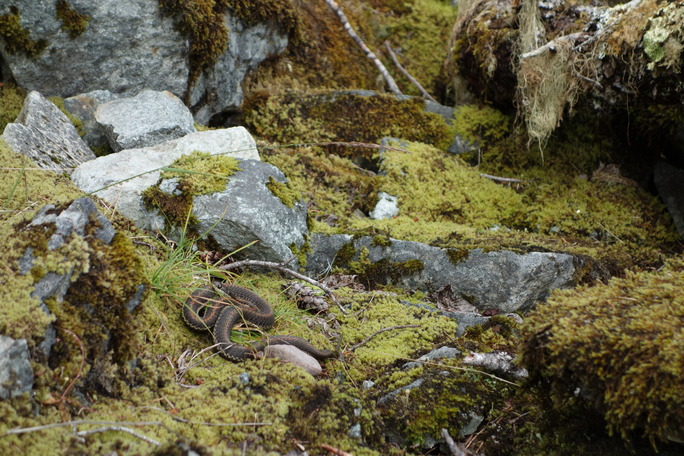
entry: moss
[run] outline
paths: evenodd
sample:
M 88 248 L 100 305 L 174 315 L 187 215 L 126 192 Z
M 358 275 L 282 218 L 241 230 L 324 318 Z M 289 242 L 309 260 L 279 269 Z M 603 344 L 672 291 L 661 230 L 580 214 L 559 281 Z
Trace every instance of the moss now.
M 63 30 L 69 34 L 70 38 L 74 39 L 81 35 L 87 28 L 90 20 L 89 16 L 80 13 L 71 7 L 71 5 L 65 0 L 58 0 L 56 3 L 56 15 L 58 20 L 62 23 L 61 28 Z
M 299 38 L 299 30 L 300 20 L 296 9 L 291 0 L 273 0 L 265 1 L 243 0 L 226 0 L 229 10 L 237 17 L 248 25 L 253 25 L 264 22 L 274 22 L 281 32 L 295 38 Z
M 178 29 L 189 39 L 189 58 L 190 73 L 188 79 L 188 90 L 193 87 L 202 72 L 214 65 L 218 58 L 226 51 L 228 43 L 228 31 L 225 27 L 223 16 L 227 7 L 227 0 L 159 0 L 159 4 L 163 14 L 174 17 L 177 21 Z
M 425 111 L 423 101 L 419 99 L 398 100 L 395 96 L 384 95 L 363 96 L 351 93 L 340 93 L 336 92 L 307 94 L 293 92 L 271 96 L 261 104 L 251 106 L 245 117 L 247 123 L 257 135 L 274 142 L 282 144 L 334 141 L 376 142 L 385 137 L 394 137 L 433 144 L 439 148 L 446 149 L 452 141 L 451 131 L 442 117 Z M 364 149 L 339 146 L 325 146 L 328 151 L 340 155 L 370 159 L 372 149 Z
M 228 156 L 214 155 L 197 151 L 183 156 L 176 160 L 162 171 L 159 182 L 142 192 L 143 202 L 149 210 L 155 208 L 174 226 L 192 226 L 195 222 L 192 216 L 192 205 L 194 196 L 217 192 L 226 189 L 227 179 L 239 169 L 237 159 Z M 164 182 L 175 182 L 175 190 L 170 193 L 164 192 L 159 185 Z
M 22 108 L 25 96 L 24 90 L 12 84 L 7 84 L 0 87 L 0 131 L 4 131 L 5 126 L 9 123 L 12 123 L 18 116 Z
M 458 249 L 448 248 L 445 252 L 452 264 L 456 265 L 461 262 L 465 260 L 469 257 L 470 251 L 463 249 Z
M 669 436 L 683 436 L 682 373 L 684 369 L 684 355 L 675 347 L 684 335 L 684 303 L 678 291 L 684 282 L 684 260 L 677 258 L 661 271 L 653 273 L 648 272 L 630 273 L 623 279 L 614 279 L 605 285 L 554 292 L 545 305 L 540 305 L 529 319 L 524 329 L 524 335 L 527 340 L 523 359 L 531 373 L 549 379 L 557 406 L 572 396 L 576 388 L 580 388 L 583 398 L 605 416 L 608 430 L 629 440 L 634 433 L 643 434 L 655 445 Z
M 382 235 L 378 234 L 373 236 L 371 241 L 371 245 L 375 246 L 384 247 L 391 247 L 392 245 L 392 241 L 390 237 L 386 235 Z
M 465 105 L 457 108 L 453 124 L 456 134 L 473 143 L 477 143 L 483 146 L 492 141 L 499 141 L 508 136 L 511 132 L 511 122 L 509 118 L 498 110 L 488 106 Z
M 17 7 L 11 5 L 9 13 L 0 16 L 0 37 L 4 41 L 6 51 L 10 54 L 22 53 L 30 57 L 36 57 L 41 54 L 48 44 L 47 40 L 43 39 L 34 40 L 30 37 L 30 33 L 21 26 L 20 15 Z
M 302 199 L 300 194 L 291 187 L 288 182 L 284 183 L 278 181 L 272 176 L 270 176 L 266 186 L 271 192 L 275 196 L 285 205 L 290 208 L 293 209 L 296 203 Z
M 49 101 L 59 108 L 67 117 L 74 126 L 81 137 L 85 137 L 85 131 L 82 120 L 78 117 L 70 113 L 66 108 L 64 104 L 64 99 L 60 97 L 49 97 Z

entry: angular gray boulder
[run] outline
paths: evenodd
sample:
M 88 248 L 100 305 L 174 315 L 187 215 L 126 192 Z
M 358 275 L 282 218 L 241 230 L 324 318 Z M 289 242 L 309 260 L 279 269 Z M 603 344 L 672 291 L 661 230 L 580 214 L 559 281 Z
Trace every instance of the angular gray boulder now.
M 267 186 L 271 179 L 282 184 L 287 181 L 284 175 L 276 166 L 253 160 L 243 160 L 239 162 L 240 171 L 231 177 L 225 190 L 220 192 L 194 197 L 192 214 L 198 219 L 197 228 L 200 233 L 208 232 L 208 236 L 215 240 L 227 252 L 236 250 L 255 240 L 259 241 L 247 249 L 244 253 L 249 259 L 279 262 L 293 261 L 293 253 L 291 246 L 301 247 L 305 242 L 305 237 L 308 233 L 307 222 L 307 208 L 303 201 L 296 202 L 292 208 L 285 205 Z
M 112 150 L 116 152 L 126 149 L 147 147 L 184 136 L 195 131 L 193 118 L 191 113 L 179 98 L 167 91 L 161 91 L 143 90 L 134 97 L 120 98 L 102 104 L 95 110 L 95 118 L 107 138 Z
M 20 339 L 16 340 L 10 337 L 0 335 L 0 399 L 10 399 L 31 391 L 33 385 L 34 377 L 30 362 L 30 356 L 26 339 Z
M 74 36 L 62 29 L 62 23 L 57 19 L 55 1 L 18 0 L 0 5 L 0 15 L 11 13 L 15 6 L 22 26 L 34 41 L 46 40 L 48 46 L 36 56 L 30 56 L 20 52 L 10 53 L 4 40 L 0 39 L 0 55 L 18 84 L 27 89 L 40 91 L 50 96 L 68 97 L 100 89 L 131 96 L 142 88 L 157 90 L 167 90 L 179 96 L 187 95 L 198 122 L 204 124 L 215 114 L 238 107 L 242 103 L 243 95 L 241 85 L 246 74 L 258 66 L 262 61 L 283 51 L 289 42 L 287 36 L 279 31 L 274 21 L 247 26 L 228 14 L 224 15 L 224 24 L 229 34 L 227 51 L 219 57 L 214 67 L 208 69 L 195 81 L 190 81 L 189 55 L 190 45 L 188 37 L 180 33 L 173 17 L 162 16 L 158 1 L 116 0 L 70 0 L 69 4 L 73 10 L 89 18 L 85 29 L 80 35 Z
M 8 124 L 1 137 L 14 151 L 30 158 L 41 168 L 53 169 L 74 168 L 82 163 L 95 158 L 94 154 L 79 136 L 77 130 L 63 112 L 38 92 L 32 90 L 25 99 L 23 107 L 14 123 Z
M 382 280 L 402 287 L 433 292 L 449 284 L 454 295 L 461 297 L 480 310 L 495 309 L 504 312 L 512 312 L 529 309 L 537 302 L 545 298 L 552 289 L 574 286 L 575 265 L 573 255 L 549 252 L 535 252 L 520 254 L 505 250 L 485 253 L 482 249 L 455 252 L 415 242 L 390 239 L 389 245 L 379 245 L 369 236 L 354 239 L 348 235 L 329 235 L 313 234 L 311 241 L 311 252 L 307 258 L 306 270 L 311 276 L 326 273 L 334 266 L 345 267 L 349 259 L 349 251 L 354 252 L 354 258 L 358 260 L 360 252 L 367 252 L 367 260 L 375 266 L 374 280 Z

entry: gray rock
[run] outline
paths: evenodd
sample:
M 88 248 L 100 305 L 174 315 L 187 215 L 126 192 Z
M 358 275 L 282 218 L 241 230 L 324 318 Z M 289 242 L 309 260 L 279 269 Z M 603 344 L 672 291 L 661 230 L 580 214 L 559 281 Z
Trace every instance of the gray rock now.
M 671 216 L 680 235 L 684 238 L 684 170 L 675 167 L 662 161 L 657 163 L 654 172 L 654 181 L 659 194 L 666 206 Z
M 212 130 L 192 133 L 180 138 L 147 148 L 127 150 L 101 157 L 81 165 L 72 173 L 71 178 L 78 187 L 85 192 L 94 192 L 97 196 L 114 205 L 125 216 L 132 220 L 141 228 L 151 230 L 162 230 L 166 227 L 164 218 L 155 213 L 151 213 L 144 207 L 141 196 L 142 192 L 159 181 L 161 167 L 167 166 L 180 157 L 197 150 L 213 154 L 225 154 L 238 158 L 259 159 L 254 139 L 242 126 L 230 129 Z
M 31 391 L 34 379 L 34 375 L 30 364 L 30 360 L 27 342 L 24 338 L 16 340 L 0 334 L 0 399 L 9 399 Z
M 130 0 L 104 0 L 97 2 L 86 0 L 70 0 L 69 4 L 77 11 L 90 17 L 86 31 L 73 39 L 61 27 L 55 13 L 55 2 L 38 2 L 31 0 L 18 0 L 11 3 L 19 9 L 22 26 L 30 32 L 32 40 L 47 39 L 48 47 L 37 57 L 29 57 L 21 53 L 9 54 L 0 39 L 0 54 L 19 85 L 26 88 L 64 97 L 100 89 L 131 96 L 141 88 L 155 90 L 167 90 L 179 96 L 184 95 L 188 87 L 190 74 L 188 57 L 189 43 L 187 37 L 179 33 L 173 18 L 161 15 L 158 2 Z M 265 59 L 284 51 L 288 42 L 287 36 L 278 32 L 275 21 L 247 27 L 229 15 L 225 15 L 225 23 L 229 34 L 227 50 L 213 67 L 204 72 L 189 93 L 193 111 L 197 112 L 197 121 L 204 124 L 215 114 L 238 107 L 242 103 L 243 95 L 241 85 L 245 75 Z M 3 4 L 0 8 L 0 15 L 10 12 L 10 4 Z
M 79 268 L 75 266 L 66 268 L 61 265 L 73 263 L 74 256 L 78 257 L 80 252 L 57 250 L 76 236 L 80 236 L 89 243 L 95 240 L 105 244 L 111 244 L 115 235 L 115 229 L 109 220 L 99 212 L 96 205 L 92 199 L 85 197 L 76 200 L 60 212 L 54 205 L 48 204 L 37 213 L 25 229 L 35 229 L 37 237 L 42 233 L 52 233 L 46 241 L 48 251 L 58 251 L 61 257 L 53 258 L 48 267 L 53 268 L 47 271 L 33 286 L 32 296 L 40 301 L 40 307 L 47 315 L 51 314 L 44 302 L 49 298 L 59 303 L 63 302 L 70 288 L 82 274 L 87 274 L 92 265 L 88 261 Z M 34 264 L 41 264 L 42 258 L 35 257 L 35 250 L 29 246 L 20 259 L 20 273 L 24 275 L 29 273 Z M 54 343 L 56 335 L 54 327 L 50 325 L 38 346 L 41 353 L 47 358 Z M 131 312 L 140 304 L 146 287 L 141 283 L 126 304 L 127 311 Z
M 191 92 L 190 104 L 193 108 L 195 120 L 205 126 L 214 115 L 237 108 L 242 104 L 243 98 L 242 82 L 246 74 L 254 69 L 263 61 L 284 51 L 288 44 L 288 37 L 279 32 L 274 22 L 256 24 L 248 27 L 229 15 L 225 15 L 225 25 L 229 33 L 228 48 L 210 71 L 204 72 Z
M 126 98 L 119 98 L 102 104 L 96 109 L 95 116 L 97 122 L 106 136 L 112 149 L 116 152 L 126 149 L 141 148 L 155 145 L 168 140 L 179 138 L 195 131 L 193 118 L 190 112 L 179 98 L 167 91 L 160 92 L 149 90 L 144 90 L 134 97 Z
M 468 436 L 476 432 L 480 425 L 484 421 L 484 417 L 477 413 L 470 411 L 462 416 L 470 420 L 460 429 L 459 438 L 463 438 Z
M 79 136 L 77 131 L 63 112 L 38 92 L 32 91 L 26 97 L 23 107 L 14 123 L 7 124 L 1 138 L 16 152 L 31 158 L 41 168 L 72 168 L 96 157 Z
M 374 209 L 369 214 L 370 218 L 376 220 L 391 218 L 399 214 L 399 208 L 397 202 L 398 198 L 381 191 L 377 193 L 379 199 Z
M 392 391 L 384 395 L 379 398 L 376 405 L 381 408 L 386 406 L 390 404 L 400 393 L 421 387 L 425 380 L 424 378 L 419 378 L 410 384 Z
M 76 116 L 81 120 L 85 134 L 83 139 L 91 149 L 111 149 L 107 138 L 101 126 L 96 122 L 95 113 L 99 105 L 106 103 L 119 97 L 118 95 L 106 90 L 96 90 L 90 92 L 76 95 L 65 99 L 64 102 L 65 107 L 71 114 Z
M 84 33 L 74 39 L 61 29 L 61 24 L 56 18 L 55 2 L 46 1 L 19 0 L 11 3 L 19 9 L 22 26 L 30 32 L 32 39 L 37 40 L 43 38 L 48 40 L 48 46 L 39 56 L 31 58 L 21 53 L 9 54 L 0 42 L 0 51 L 19 86 L 49 94 L 66 97 L 99 89 L 105 89 L 115 93 L 132 93 L 143 87 L 158 90 L 168 90 L 181 95 L 186 88 L 188 75 L 187 53 L 189 45 L 186 39 L 176 30 L 172 18 L 162 17 L 157 2 L 126 0 L 106 0 L 95 2 L 87 0 L 69 0 L 71 7 L 80 13 L 89 16 L 90 20 Z M 0 15 L 9 12 L 10 5 L 6 3 L 0 9 Z
M 224 191 L 195 197 L 193 201 L 193 215 L 198 219 L 197 228 L 200 233 L 209 232 L 208 236 L 213 239 L 226 251 L 234 251 L 258 238 L 259 242 L 246 249 L 245 253 L 250 259 L 280 262 L 286 262 L 292 259 L 291 244 L 302 246 L 308 233 L 306 221 L 307 213 L 306 205 L 301 201 L 291 209 L 281 202 L 266 186 L 271 177 L 280 182 L 287 182 L 284 174 L 272 165 L 253 160 L 242 160 L 239 165 L 241 170 L 231 177 Z
M 266 346 L 264 350 L 265 357 L 278 359 L 302 367 L 305 371 L 313 376 L 319 376 L 322 372 L 322 368 L 319 362 L 313 357 L 294 346 L 288 345 L 275 344 Z
M 574 286 L 575 268 L 572 255 L 544 252 L 533 252 L 525 254 L 517 254 L 511 251 L 485 252 L 480 249 L 470 250 L 468 257 L 455 264 L 449 258 L 446 250 L 411 241 L 392 240 L 392 246 L 374 246 L 371 237 L 353 238 L 347 235 L 329 236 L 314 233 L 311 242 L 312 253 L 307 258 L 307 272 L 311 275 L 324 274 L 332 265 L 340 247 L 351 241 L 357 253 L 364 247 L 369 253 L 369 259 L 373 264 L 383 260 L 390 265 L 416 259 L 422 262 L 423 269 L 397 277 L 393 284 L 403 287 L 431 292 L 449 284 L 454 294 L 465 299 L 480 310 L 495 309 L 506 312 L 528 309 L 547 296 L 552 289 Z

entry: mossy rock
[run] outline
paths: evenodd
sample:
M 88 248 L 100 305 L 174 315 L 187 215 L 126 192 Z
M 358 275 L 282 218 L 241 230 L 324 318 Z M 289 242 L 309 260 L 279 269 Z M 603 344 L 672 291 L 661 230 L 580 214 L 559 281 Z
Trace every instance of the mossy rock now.
M 633 437 L 643 435 L 654 444 L 684 436 L 684 353 L 681 349 L 681 342 L 684 337 L 684 300 L 680 292 L 684 282 L 684 260 L 678 256 L 660 271 L 628 273 L 625 278 L 612 279 L 608 284 L 556 292 L 531 315 L 524 329 L 526 344 L 522 359 L 532 374 L 549 383 L 557 407 L 573 397 L 578 388 L 582 397 L 604 414 L 608 430 L 628 440 Z

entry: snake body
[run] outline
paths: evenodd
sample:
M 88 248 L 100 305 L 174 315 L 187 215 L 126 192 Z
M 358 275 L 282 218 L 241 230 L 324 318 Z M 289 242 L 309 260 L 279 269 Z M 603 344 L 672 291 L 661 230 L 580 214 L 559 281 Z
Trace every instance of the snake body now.
M 333 356 L 333 351 L 318 349 L 306 340 L 298 337 L 281 335 L 268 337 L 246 346 L 233 343 L 230 338 L 232 330 L 236 323 L 240 321 L 250 322 L 264 329 L 272 327 L 275 321 L 273 309 L 267 302 L 255 293 L 245 288 L 236 285 L 222 284 L 219 288 L 226 296 L 221 296 L 211 284 L 194 291 L 187 299 L 183 308 L 183 318 L 191 328 L 199 330 L 213 330 L 214 341 L 219 347 L 219 352 L 223 357 L 232 361 L 238 361 L 253 358 L 268 345 L 284 344 L 294 346 L 318 359 L 324 359 Z

